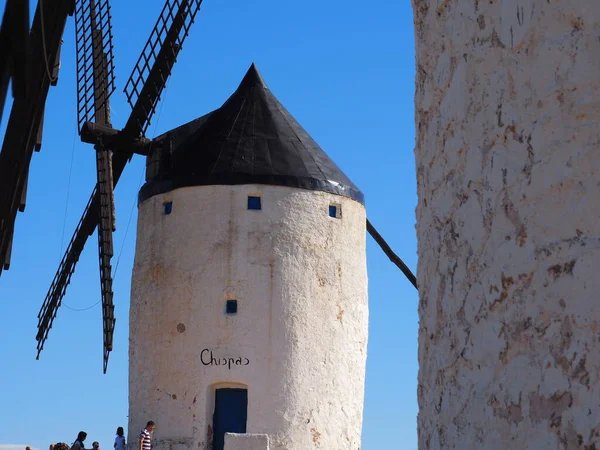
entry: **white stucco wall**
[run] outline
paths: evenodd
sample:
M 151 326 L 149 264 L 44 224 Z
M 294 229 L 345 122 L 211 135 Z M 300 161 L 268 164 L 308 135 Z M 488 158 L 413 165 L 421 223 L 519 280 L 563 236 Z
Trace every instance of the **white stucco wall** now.
M 269 450 L 269 436 L 264 434 L 247 434 L 225 433 L 225 446 L 224 450 Z
M 417 209 L 420 302 L 419 361 L 419 449 L 600 449 L 600 275 L 600 2 L 585 0 L 558 1 L 552 0 L 439 1 L 413 0 L 417 51 L 416 112 L 417 143 L 416 156 L 419 201 Z
M 150 419 L 157 423 L 154 441 L 155 450 L 211 449 L 215 387 L 248 385 L 248 433 L 269 433 L 271 450 L 360 449 L 368 319 L 364 206 L 354 201 L 326 193 L 271 186 L 206 186 L 180 189 L 151 198 L 140 205 L 130 313 L 130 383 L 129 442 L 134 442 L 138 431 Z M 248 365 L 216 366 L 202 364 L 201 350 L 210 349 L 217 358 L 241 358 Z M 259 193 L 262 197 L 262 211 L 247 210 L 247 195 Z M 238 315 L 225 316 L 225 299 L 238 299 Z M 341 204 L 342 219 L 328 217 L 329 203 Z M 164 201 L 173 201 L 172 215 L 163 215 Z

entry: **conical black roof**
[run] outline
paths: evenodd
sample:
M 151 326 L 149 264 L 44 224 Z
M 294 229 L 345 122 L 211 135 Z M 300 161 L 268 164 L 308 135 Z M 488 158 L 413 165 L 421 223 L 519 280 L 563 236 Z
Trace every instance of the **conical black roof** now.
M 297 122 L 269 90 L 253 63 L 238 88 L 220 108 L 210 113 L 160 136 L 154 140 L 152 153 L 148 156 L 146 182 L 140 192 L 140 200 L 184 186 L 257 184 L 285 186 L 329 192 L 351 198 L 362 203 L 365 199 L 362 193 Z

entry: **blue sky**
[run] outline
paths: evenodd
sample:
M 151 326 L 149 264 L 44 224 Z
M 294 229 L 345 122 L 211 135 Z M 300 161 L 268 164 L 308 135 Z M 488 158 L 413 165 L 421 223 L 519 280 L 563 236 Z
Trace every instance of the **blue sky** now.
M 414 42 L 410 1 L 374 0 L 370 3 L 342 0 L 291 2 L 278 0 L 232 1 L 206 0 L 175 67 L 166 94 L 148 131 L 149 138 L 219 107 L 234 90 L 253 61 L 272 91 L 311 135 L 365 193 L 369 219 L 414 272 L 416 265 L 415 207 L 417 202 L 414 157 Z M 64 301 L 66 306 L 60 310 L 40 361 L 35 360 L 37 314 L 59 261 L 96 181 L 93 147 L 80 143 L 76 134 L 76 111 L 73 19 L 69 20 L 65 34 L 59 85 L 51 89 L 46 111 L 43 150 L 33 156 L 26 212 L 18 215 L 11 269 L 0 277 L 0 358 L 2 362 L 0 400 L 0 444 L 23 443 L 43 450 L 54 441 L 72 442 L 80 429 L 87 430 L 90 442 L 97 439 L 105 450 L 111 448 L 116 426 L 127 426 L 127 375 L 128 306 L 137 209 L 135 203 L 144 167 L 143 158 L 137 156 L 127 168 L 116 190 L 117 224 L 114 265 L 118 264 L 114 285 L 117 321 L 114 346 L 107 375 L 102 374 L 101 306 L 82 311 L 100 300 L 95 236 L 88 242 Z M 416 291 L 370 238 L 368 248 L 370 327 L 362 450 L 417 449 L 416 416 L 418 297 Z M 113 126 L 122 127 L 130 112 L 122 90 L 161 9 L 164 0 L 131 0 L 124 2 L 112 1 L 117 89 L 112 98 Z M 7 108 L 0 130 L 3 134 L 8 118 Z

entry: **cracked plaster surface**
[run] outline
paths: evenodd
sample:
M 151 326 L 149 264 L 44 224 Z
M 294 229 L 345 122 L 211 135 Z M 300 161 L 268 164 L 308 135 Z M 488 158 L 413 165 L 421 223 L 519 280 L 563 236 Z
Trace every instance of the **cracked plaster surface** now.
M 417 213 L 420 300 L 418 418 L 419 449 L 600 449 L 600 256 L 600 2 L 539 0 L 435 1 L 413 0 L 417 55 L 416 95 L 416 159 L 419 199 Z
M 158 424 L 153 440 L 153 450 L 212 450 L 216 388 L 246 388 L 248 397 L 246 433 L 268 434 L 270 450 L 360 450 L 368 331 L 368 285 L 366 261 L 366 212 L 363 205 L 350 199 L 323 192 L 263 185 L 185 187 L 149 198 L 140 204 L 130 307 L 129 384 L 129 450 L 137 449 L 137 434 L 149 418 Z M 230 437 L 230 448 L 257 449 L 266 445 L 264 437 Z M 247 210 L 249 196 L 259 195 L 263 202 L 261 211 Z M 239 302 L 236 315 L 225 314 L 226 300 Z M 340 207 L 341 219 L 328 216 L 331 203 Z M 172 212 L 165 216 L 163 203 L 172 201 Z

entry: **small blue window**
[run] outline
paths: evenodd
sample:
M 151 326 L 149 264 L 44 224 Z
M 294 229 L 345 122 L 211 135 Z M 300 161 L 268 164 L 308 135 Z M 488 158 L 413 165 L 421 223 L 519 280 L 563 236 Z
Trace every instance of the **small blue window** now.
M 164 210 L 164 214 L 167 215 L 171 214 L 172 210 L 172 202 L 166 202 L 163 204 Z
M 338 207 L 335 205 L 330 205 L 329 208 L 329 215 L 330 217 L 337 218 L 338 216 Z
M 257 196 L 248 196 L 248 210 L 261 210 L 262 208 L 261 201 L 261 197 Z
M 238 307 L 237 300 L 227 300 L 226 303 L 226 314 L 230 315 L 234 315 L 237 314 Z

